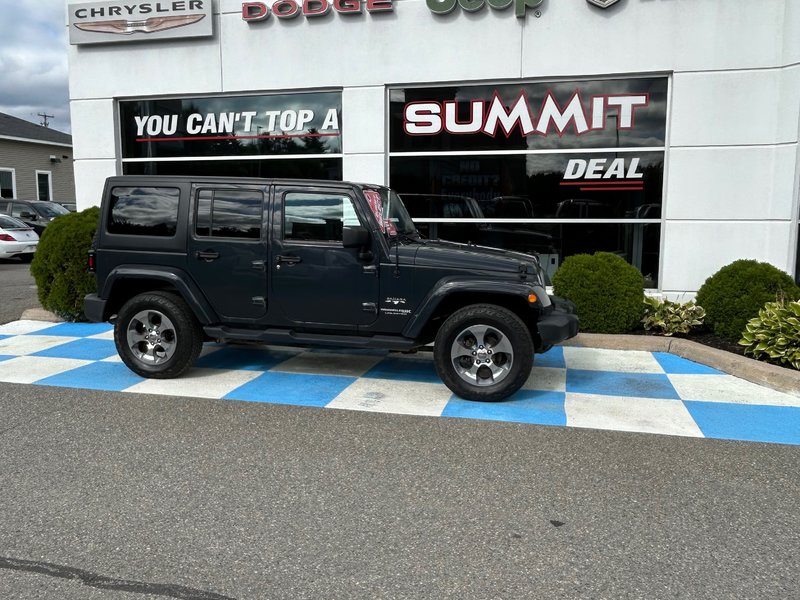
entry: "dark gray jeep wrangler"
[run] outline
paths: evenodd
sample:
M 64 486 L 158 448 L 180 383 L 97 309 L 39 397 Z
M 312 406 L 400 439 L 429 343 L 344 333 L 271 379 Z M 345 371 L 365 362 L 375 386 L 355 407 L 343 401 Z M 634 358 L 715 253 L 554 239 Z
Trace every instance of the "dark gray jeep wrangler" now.
M 547 296 L 543 272 L 536 256 L 490 248 L 422 238 L 398 195 L 386 187 L 340 182 L 197 177 L 122 176 L 106 180 L 98 232 L 89 262 L 96 274 L 98 292 L 85 298 L 85 313 L 93 321 L 113 321 L 116 346 L 126 366 L 143 377 L 176 378 L 193 365 L 205 340 L 242 341 L 281 345 L 412 350 L 434 342 L 435 367 L 445 384 L 462 399 L 501 401 L 519 389 L 530 376 L 534 353 L 577 334 L 578 320 L 570 303 Z

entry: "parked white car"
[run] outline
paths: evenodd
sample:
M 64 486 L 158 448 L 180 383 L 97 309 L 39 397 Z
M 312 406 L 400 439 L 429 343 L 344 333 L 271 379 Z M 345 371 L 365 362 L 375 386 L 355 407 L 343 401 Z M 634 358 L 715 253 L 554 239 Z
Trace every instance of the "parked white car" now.
M 0 258 L 4 259 L 18 257 L 24 262 L 31 262 L 38 245 L 39 237 L 32 228 L 16 218 L 0 214 Z

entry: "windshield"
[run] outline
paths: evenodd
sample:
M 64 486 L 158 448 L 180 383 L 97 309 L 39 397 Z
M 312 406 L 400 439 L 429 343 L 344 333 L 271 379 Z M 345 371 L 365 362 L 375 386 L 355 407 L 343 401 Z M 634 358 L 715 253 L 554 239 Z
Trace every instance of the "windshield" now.
M 51 218 L 70 213 L 67 209 L 58 204 L 46 202 L 38 202 L 33 204 L 37 212 L 44 217 Z
M 411 235 L 416 233 L 416 228 L 404 205 L 398 194 L 389 188 L 378 187 L 374 188 L 364 188 L 363 190 L 372 211 L 379 223 L 382 231 L 390 236 L 401 235 Z

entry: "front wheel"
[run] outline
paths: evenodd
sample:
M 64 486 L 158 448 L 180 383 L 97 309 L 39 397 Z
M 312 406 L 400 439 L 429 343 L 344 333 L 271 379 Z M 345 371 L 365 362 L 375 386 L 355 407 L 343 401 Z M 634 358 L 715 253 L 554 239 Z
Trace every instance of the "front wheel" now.
M 201 352 L 203 340 L 201 327 L 188 306 L 179 296 L 165 292 L 150 292 L 138 295 L 126 302 L 119 312 L 114 329 L 114 339 L 119 354 L 125 364 L 138 375 L 150 378 L 176 378 L 193 365 Z
M 527 380 L 532 369 L 534 348 L 530 333 L 521 319 L 512 311 L 496 305 L 480 304 L 465 307 L 455 312 L 446 320 L 437 333 L 434 348 L 434 358 L 437 371 L 445 385 L 457 395 L 465 399 L 480 401 L 500 401 L 515 393 Z

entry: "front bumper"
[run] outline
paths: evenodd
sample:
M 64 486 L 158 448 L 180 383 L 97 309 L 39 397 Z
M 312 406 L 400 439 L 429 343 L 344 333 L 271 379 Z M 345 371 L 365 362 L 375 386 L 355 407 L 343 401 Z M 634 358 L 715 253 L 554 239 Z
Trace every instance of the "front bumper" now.
M 106 301 L 95 294 L 90 294 L 84 297 L 84 313 L 88 320 L 92 322 L 103 322 L 107 319 L 104 318 L 105 313 Z
M 578 333 L 579 320 L 575 312 L 575 306 L 572 302 L 556 296 L 550 296 L 552 310 L 542 314 L 538 320 L 537 325 L 540 341 L 540 347 L 548 347 L 573 337 Z

